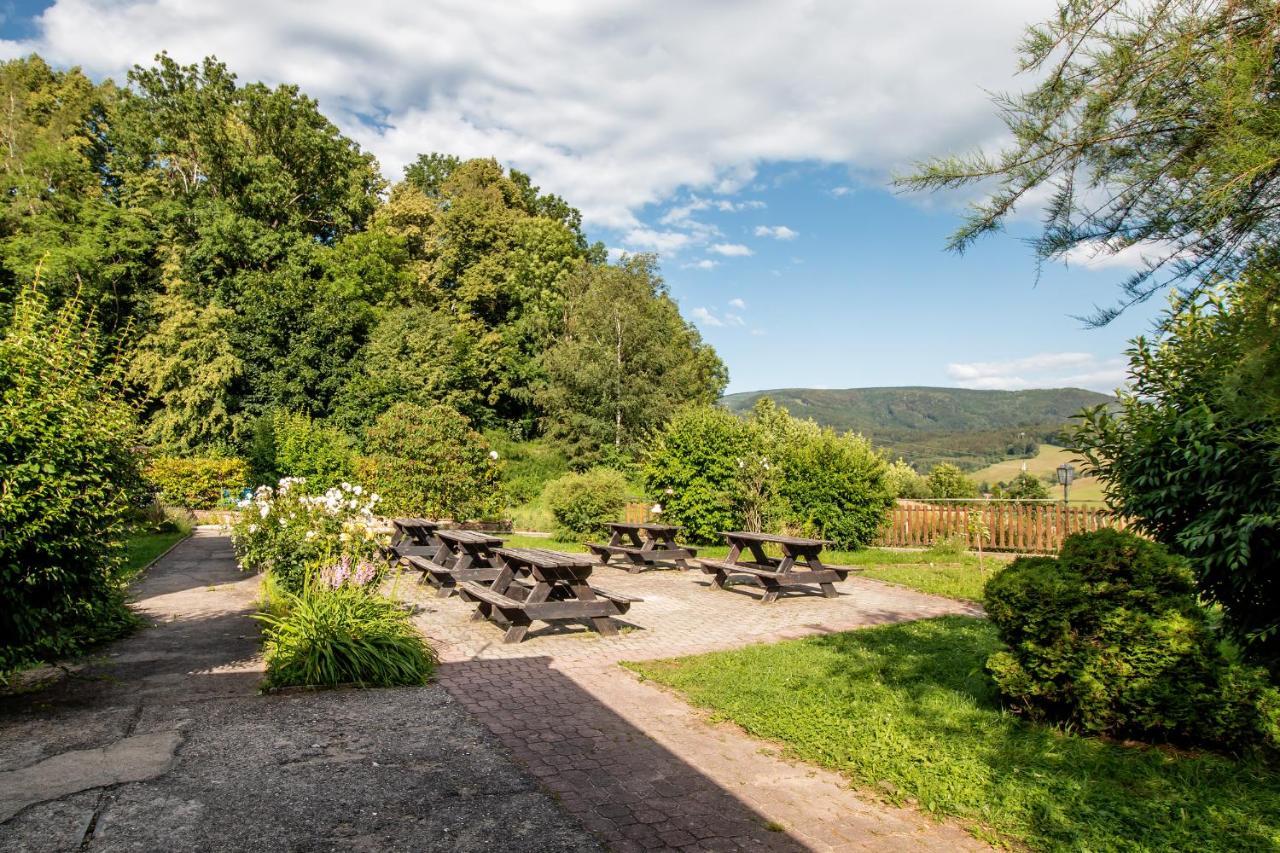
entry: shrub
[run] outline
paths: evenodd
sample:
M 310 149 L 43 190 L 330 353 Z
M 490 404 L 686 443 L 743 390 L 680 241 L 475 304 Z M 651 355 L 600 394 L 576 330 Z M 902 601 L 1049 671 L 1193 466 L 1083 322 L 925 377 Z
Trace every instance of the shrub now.
M 457 519 L 490 518 L 500 512 L 503 502 L 499 487 L 499 464 L 482 435 L 472 429 L 467 418 L 445 405 L 436 405 L 428 408 L 401 402 L 383 414 L 368 431 L 366 439 L 367 456 L 356 460 L 357 477 L 381 494 L 385 514 Z
M 30 662 L 75 654 L 88 643 L 120 633 L 133 622 L 123 604 L 118 575 L 121 558 L 121 537 L 133 502 L 143 491 L 131 448 L 136 430 L 131 408 L 122 400 L 114 368 L 100 363 L 96 328 L 86 320 L 79 299 L 68 300 L 58 312 L 51 311 L 38 283 L 18 293 L 9 324 L 0 337 L 0 672 Z
M 248 467 L 243 460 L 236 458 L 196 458 L 158 457 L 149 461 L 145 469 L 145 478 L 157 491 L 162 503 L 194 509 L 210 509 L 219 505 L 224 489 L 231 490 L 239 500 L 239 491 L 249 483 Z
M 343 483 L 318 496 L 306 495 L 304 482 L 286 477 L 275 487 L 259 487 L 252 500 L 243 502 L 240 517 L 233 527 L 232 538 L 242 569 L 268 572 L 277 588 L 292 594 L 299 594 L 312 579 L 323 572 L 336 573 L 344 564 L 346 572 L 366 572 L 365 564 L 381 569 L 383 563 L 375 559 L 381 542 L 372 529 L 373 511 L 379 502 L 379 496 L 366 494 L 361 487 Z
M 353 477 L 355 452 L 353 439 L 343 431 L 301 413 L 277 412 L 256 421 L 249 454 L 256 484 L 275 482 L 282 477 L 303 478 L 309 491 L 319 493 Z
M 930 497 L 937 499 L 978 498 L 978 486 L 970 479 L 956 466 L 948 463 L 941 463 L 932 469 L 927 478 Z
M 705 544 L 723 541 L 718 532 L 739 526 L 740 514 L 734 509 L 738 491 L 738 462 L 750 453 L 754 444 L 748 424 L 726 410 L 709 406 L 691 406 L 677 411 L 665 427 L 652 437 L 644 455 L 643 473 L 646 489 L 663 505 L 663 520 L 684 526 L 683 536 L 691 542 Z
M 771 455 L 780 471 L 775 490 L 787 524 L 804 534 L 831 540 L 838 548 L 851 549 L 864 546 L 877 535 L 894 500 L 887 476 L 887 464 L 866 439 L 853 433 L 840 434 L 829 428 L 818 427 L 815 423 L 788 418 L 793 423 L 781 434 L 771 436 Z
M 1058 557 L 1020 558 L 986 584 L 985 609 L 1009 649 L 992 655 L 987 666 L 1002 694 L 1016 708 L 1034 718 L 1056 720 L 1095 734 L 1142 736 L 1239 747 L 1262 741 L 1275 748 L 1280 696 L 1260 672 L 1227 661 L 1209 628 L 1207 613 L 1197 602 L 1192 574 L 1183 562 L 1159 545 L 1129 533 L 1109 529 L 1067 537 Z
M 559 531 L 572 537 L 582 537 L 602 535 L 606 532 L 608 523 L 619 520 L 627 498 L 628 486 L 623 473 L 603 467 L 592 469 L 584 473 L 570 473 L 547 484 L 543 494 L 544 501 L 556 520 Z
M 433 675 L 437 656 L 411 623 L 409 614 L 396 602 L 355 587 L 341 585 L 337 588 L 311 587 L 300 594 L 284 593 L 283 606 L 274 613 L 260 613 L 257 618 L 265 625 L 266 682 L 270 686 L 337 686 L 345 683 L 366 686 L 422 685 Z
M 1010 481 L 997 484 L 993 491 L 995 497 L 999 498 L 1017 500 L 1044 500 L 1050 497 L 1049 492 L 1044 481 L 1026 471 L 1022 471 Z
M 920 474 L 909 464 L 900 458 L 889 464 L 886 473 L 888 485 L 896 498 L 909 499 L 923 499 L 931 496 L 927 479 Z

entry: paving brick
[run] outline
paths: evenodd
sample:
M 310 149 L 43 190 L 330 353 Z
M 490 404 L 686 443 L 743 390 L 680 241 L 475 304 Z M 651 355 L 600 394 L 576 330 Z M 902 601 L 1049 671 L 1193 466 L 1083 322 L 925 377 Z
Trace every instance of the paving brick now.
M 428 591 L 400 585 L 421 608 L 415 620 L 441 654 L 440 682 L 502 741 L 589 831 L 616 850 L 673 849 L 736 850 L 974 850 L 987 848 L 955 826 L 935 822 L 915 812 L 860 798 L 839 775 L 788 761 L 733 726 L 712 723 L 670 693 L 641 682 L 616 664 L 620 661 L 664 658 L 952 613 L 980 614 L 976 607 L 856 577 L 838 585 L 841 597 L 789 596 L 762 606 L 754 589 L 715 590 L 702 574 L 656 571 L 633 575 L 606 568 L 597 570 L 600 586 L 641 599 L 621 621 L 627 630 L 615 638 L 601 638 L 584 625 L 534 626 L 523 643 L 504 646 L 499 628 L 469 619 L 473 609 L 459 598 L 435 599 Z M 805 830 L 774 831 L 780 824 Z

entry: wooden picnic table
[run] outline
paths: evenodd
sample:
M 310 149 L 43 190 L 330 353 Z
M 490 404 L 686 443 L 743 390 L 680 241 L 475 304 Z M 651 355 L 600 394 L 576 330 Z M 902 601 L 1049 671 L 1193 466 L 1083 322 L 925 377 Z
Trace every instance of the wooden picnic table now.
M 432 556 L 439 550 L 439 542 L 434 536 L 440 525 L 437 521 L 421 518 L 407 518 L 392 518 L 392 537 L 389 546 L 383 550 L 386 558 L 393 563 L 403 563 L 409 556 Z
M 828 541 L 741 531 L 721 532 L 731 548 L 725 561 L 705 559 L 699 561 L 704 572 L 715 576 L 714 583 L 717 588 L 725 589 L 731 578 L 740 577 L 750 580 L 765 589 L 760 603 L 773 603 L 785 590 L 812 591 L 815 584 L 826 598 L 838 597 L 833 583 L 845 580 L 849 572 L 848 568 L 824 566 L 818 557 Z M 770 543 L 778 545 L 783 553 L 781 558 L 769 557 L 763 547 Z M 794 570 L 798 562 L 808 568 L 798 571 Z
M 422 573 L 421 580 L 430 583 L 437 588 L 439 597 L 449 597 L 457 588 L 458 583 L 470 581 L 481 583 L 491 583 L 499 574 L 499 562 L 492 550 L 504 544 L 502 539 L 479 530 L 437 530 L 434 535 L 438 544 L 433 554 L 429 556 L 416 555 L 405 559 L 408 564 Z
M 605 636 L 616 635 L 617 629 L 610 617 L 626 614 L 631 604 L 642 599 L 607 592 L 588 583 L 593 567 L 592 558 L 585 554 L 571 554 L 541 549 L 501 547 L 493 549 L 501 563 L 501 570 L 490 586 L 468 581 L 458 585 L 462 599 L 478 604 L 474 619 L 487 619 L 507 628 L 503 643 L 519 643 L 533 621 L 587 620 L 593 629 Z
M 668 566 L 673 565 L 681 569 L 694 568 L 686 561 L 696 557 L 696 549 L 676 543 L 676 537 L 681 528 L 675 525 L 655 523 L 610 523 L 611 535 L 608 543 L 586 543 L 586 547 L 598 556 L 601 565 L 608 565 L 610 557 L 617 555 L 627 558 L 626 567 L 631 574 L 638 573 L 648 567 Z

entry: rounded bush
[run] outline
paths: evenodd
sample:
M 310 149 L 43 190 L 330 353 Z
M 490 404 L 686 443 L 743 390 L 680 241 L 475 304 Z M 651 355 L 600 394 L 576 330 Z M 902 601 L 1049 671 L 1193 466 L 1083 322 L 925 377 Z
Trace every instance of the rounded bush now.
M 620 520 L 627 497 L 628 487 L 625 476 L 616 470 L 600 467 L 581 473 L 570 473 L 548 483 L 543 492 L 544 501 L 556 520 L 560 532 L 576 537 L 598 536 L 604 534 L 608 523 Z
M 987 666 L 1003 696 L 1016 708 L 1034 718 L 1056 720 L 1095 734 L 1150 737 L 1239 748 L 1260 742 L 1276 748 L 1277 694 L 1261 673 L 1226 660 L 1209 625 L 1207 612 L 1196 600 L 1192 575 L 1184 563 L 1159 545 L 1126 532 L 1109 529 L 1067 537 L 1058 557 L 1018 558 L 986 584 L 985 609 L 1008 648 L 990 657 Z
M 504 506 L 499 487 L 499 466 L 483 436 L 474 430 L 466 417 L 450 407 L 442 404 L 426 407 L 400 402 L 381 415 L 366 434 L 366 456 L 356 460 L 356 476 L 363 484 L 382 496 L 381 510 L 388 516 L 416 516 L 462 520 L 493 517 Z

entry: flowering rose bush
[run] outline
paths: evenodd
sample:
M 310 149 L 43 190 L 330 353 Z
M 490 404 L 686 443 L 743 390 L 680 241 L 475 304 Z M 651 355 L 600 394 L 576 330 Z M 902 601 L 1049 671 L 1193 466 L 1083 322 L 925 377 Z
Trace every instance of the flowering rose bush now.
M 241 566 L 244 570 L 269 572 L 279 588 L 291 593 L 300 593 L 312 575 L 333 589 L 344 585 L 374 588 L 381 572 L 381 563 L 377 558 L 381 538 L 372 530 L 373 511 L 379 501 L 378 494 L 367 494 L 360 486 L 343 483 L 319 495 L 306 495 L 303 478 L 283 478 L 275 488 L 261 486 L 251 499 L 241 502 L 241 514 L 233 529 L 233 540 Z

